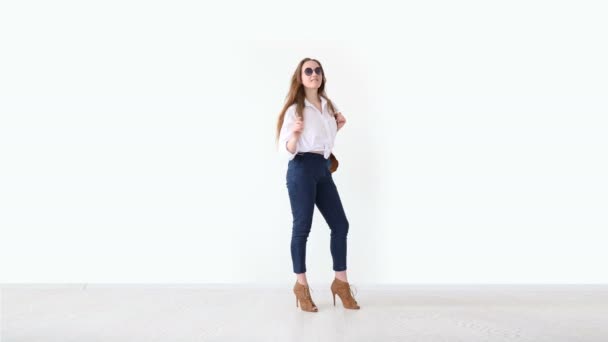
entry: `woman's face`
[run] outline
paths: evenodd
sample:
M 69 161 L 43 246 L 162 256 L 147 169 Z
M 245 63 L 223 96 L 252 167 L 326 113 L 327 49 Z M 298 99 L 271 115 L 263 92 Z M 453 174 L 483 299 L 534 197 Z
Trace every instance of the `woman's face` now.
M 301 76 L 302 80 L 302 84 L 307 88 L 318 89 L 321 85 L 323 78 L 322 70 L 317 62 L 313 61 L 306 61 L 302 66 Z

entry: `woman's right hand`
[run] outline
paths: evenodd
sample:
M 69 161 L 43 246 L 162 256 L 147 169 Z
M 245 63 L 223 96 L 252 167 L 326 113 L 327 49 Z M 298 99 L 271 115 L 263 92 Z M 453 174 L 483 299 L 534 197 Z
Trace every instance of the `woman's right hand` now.
M 296 118 L 296 120 L 294 123 L 292 130 L 293 134 L 298 135 L 299 135 L 302 133 L 303 127 L 303 122 L 300 118 Z

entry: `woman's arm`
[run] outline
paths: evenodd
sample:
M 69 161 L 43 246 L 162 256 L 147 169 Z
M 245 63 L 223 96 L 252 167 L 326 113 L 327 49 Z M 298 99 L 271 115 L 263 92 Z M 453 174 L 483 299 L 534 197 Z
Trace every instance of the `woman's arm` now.
M 293 154 L 296 152 L 297 143 L 300 135 L 299 133 L 293 133 L 291 137 L 289 139 L 286 144 L 286 147 L 289 152 Z
M 280 134 L 279 140 L 280 150 L 282 154 L 286 155 L 289 160 L 293 159 L 295 155 L 298 150 L 298 142 L 301 131 L 301 128 L 299 133 L 293 131 L 294 127 L 299 120 L 295 116 L 295 107 L 290 107 L 285 113 L 283 125 L 281 129 Z
M 342 114 L 340 113 L 342 112 L 337 112 L 335 115 L 337 125 L 337 129 L 338 131 L 345 125 L 346 121 L 346 120 Z

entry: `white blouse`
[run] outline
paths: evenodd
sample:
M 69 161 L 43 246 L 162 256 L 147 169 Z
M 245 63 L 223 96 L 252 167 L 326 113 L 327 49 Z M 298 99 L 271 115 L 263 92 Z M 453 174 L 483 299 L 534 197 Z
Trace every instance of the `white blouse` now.
M 286 111 L 283 124 L 279 136 L 279 149 L 282 156 L 292 160 L 298 152 L 324 151 L 324 156 L 327 160 L 332 152 L 337 131 L 337 124 L 334 115 L 329 110 L 326 99 L 320 95 L 322 112 L 309 101 L 305 98 L 305 103 L 303 117 L 303 129 L 297 142 L 295 152 L 291 154 L 287 148 L 287 143 L 293 134 L 292 128 L 296 120 L 296 115 L 295 113 L 297 104 L 292 104 Z M 340 112 L 337 106 L 332 101 L 336 113 Z

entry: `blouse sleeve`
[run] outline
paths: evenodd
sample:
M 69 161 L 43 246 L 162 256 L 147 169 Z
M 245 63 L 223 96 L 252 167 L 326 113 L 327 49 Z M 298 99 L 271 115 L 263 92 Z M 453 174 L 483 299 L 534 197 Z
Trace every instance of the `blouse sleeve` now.
M 289 160 L 292 160 L 298 152 L 300 147 L 299 138 L 296 144 L 296 149 L 294 153 L 289 152 L 287 149 L 287 143 L 293 134 L 292 128 L 295 122 L 295 106 L 290 106 L 287 110 L 284 117 L 284 121 L 280 132 L 279 139 L 279 150 L 281 155 Z
M 332 103 L 334 110 L 334 114 L 340 112 L 340 110 L 338 106 L 337 106 L 335 102 L 332 101 Z

